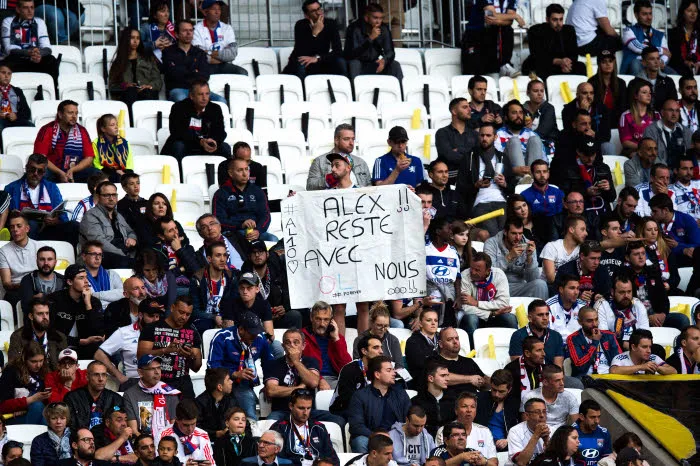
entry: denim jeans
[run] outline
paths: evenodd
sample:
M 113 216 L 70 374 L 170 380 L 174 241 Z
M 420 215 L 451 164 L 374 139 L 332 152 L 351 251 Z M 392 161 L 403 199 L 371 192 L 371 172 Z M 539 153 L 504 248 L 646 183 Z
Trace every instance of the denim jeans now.
M 177 102 L 181 101 L 185 99 L 189 96 L 189 89 L 183 88 L 175 88 L 168 91 L 168 98 L 170 101 Z M 226 99 L 219 95 L 214 93 L 210 93 L 210 100 L 227 104 Z
M 35 16 L 44 19 L 47 26 L 49 37 L 52 43 L 62 44 L 68 42 L 70 36 L 77 34 L 79 30 L 78 17 L 74 12 L 66 9 L 58 8 L 55 5 L 43 4 L 37 6 L 35 10 Z M 84 24 L 85 16 L 83 13 L 80 18 L 80 24 Z
M 253 389 L 246 385 L 234 385 L 232 392 L 237 401 L 239 406 L 245 411 L 247 419 L 248 418 L 257 420 L 256 407 L 257 400 Z
M 511 313 L 508 313 L 494 316 L 485 321 L 474 314 L 467 314 L 462 317 L 459 327 L 466 331 L 470 340 L 471 347 L 474 348 L 473 335 L 474 331 L 479 328 L 503 327 L 516 329 L 518 328 L 516 315 Z
M 664 322 L 663 327 L 671 328 L 675 328 L 681 330 L 689 325 L 690 325 L 688 318 L 683 314 L 675 312 L 666 315 Z
M 8 425 L 33 424 L 46 425 L 46 421 L 43 417 L 43 410 L 45 406 L 41 401 L 37 401 L 27 405 L 27 410 L 26 414 L 9 419 L 7 422 Z
M 368 445 L 368 437 L 364 436 L 359 436 L 351 439 L 351 449 L 353 453 L 367 453 Z

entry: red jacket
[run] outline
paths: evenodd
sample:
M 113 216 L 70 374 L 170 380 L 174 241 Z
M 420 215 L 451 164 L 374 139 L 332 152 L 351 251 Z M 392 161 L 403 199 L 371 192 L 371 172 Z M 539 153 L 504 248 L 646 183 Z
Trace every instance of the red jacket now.
M 64 400 L 64 396 L 70 391 L 86 386 L 88 381 L 87 378 L 87 370 L 81 369 L 76 369 L 76 377 L 72 384 L 71 389 L 68 389 L 62 382 L 58 370 L 48 373 L 45 379 L 45 386 L 53 388 L 48 403 L 57 402 L 61 402 Z
M 343 335 L 339 335 L 339 340 L 334 343 L 330 337 L 328 340 L 328 355 L 334 370 L 337 374 L 347 363 L 351 362 L 352 358 L 348 352 L 346 341 Z M 321 357 L 321 351 L 315 336 L 309 328 L 303 328 L 306 344 L 302 355 L 319 360 L 319 372 L 321 372 L 323 361 Z

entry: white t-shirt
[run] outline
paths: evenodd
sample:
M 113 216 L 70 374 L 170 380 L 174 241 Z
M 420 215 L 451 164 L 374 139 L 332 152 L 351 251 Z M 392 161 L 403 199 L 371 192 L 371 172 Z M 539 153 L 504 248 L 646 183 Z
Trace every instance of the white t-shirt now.
M 121 352 L 123 364 L 123 372 L 126 377 L 131 378 L 139 378 L 137 367 L 137 349 L 140 332 L 136 323 L 118 328 L 109 338 L 100 345 L 100 349 L 110 356 L 118 352 Z
M 630 356 L 630 352 L 626 351 L 614 357 L 611 363 L 611 366 L 632 367 L 636 365 L 632 360 Z M 653 362 L 659 366 L 666 365 L 665 361 L 654 354 L 650 354 L 650 361 Z M 644 371 L 638 371 L 634 374 L 644 374 Z
M 476 423 L 472 423 L 472 429 L 467 438 L 467 442 L 466 447 L 479 451 L 486 459 L 497 458 L 497 452 L 492 434 L 488 428 Z M 435 440 L 436 445 L 443 445 L 444 443 L 443 432 L 444 426 L 439 428 Z
M 532 437 L 533 433 L 528 427 L 526 422 L 521 422 L 510 429 L 507 436 L 508 444 L 508 459 L 505 466 L 515 466 L 516 463 L 513 461 L 513 457 L 522 451 Z M 544 442 L 540 437 L 535 447 L 532 458 L 535 458 L 536 456 L 544 451 Z
M 498 202 L 506 202 L 502 192 L 499 187 L 494 183 L 496 182 L 492 180 L 488 188 L 480 188 L 474 202 L 474 206 L 475 206 L 481 203 Z M 486 169 L 485 165 L 480 158 L 479 165 L 479 179 L 483 179 Z M 491 161 L 495 170 L 496 167 L 497 159 L 495 155 L 494 155 Z
M 642 329 L 649 329 L 649 324 L 647 310 L 643 303 L 638 298 L 633 298 L 630 315 L 626 317 L 625 322 L 626 322 L 623 334 L 623 341 L 628 341 L 632 333 L 635 328 Z M 599 323 L 599 329 L 609 331 L 615 333 L 616 316 L 607 300 L 601 300 L 596 303 L 595 307 L 598 311 Z
M 673 191 L 675 195 L 674 207 L 676 211 L 682 212 L 692 216 L 697 219 L 700 218 L 700 180 L 691 180 L 689 186 L 684 186 L 679 181 L 669 186 L 669 189 Z
M 564 239 L 554 241 L 550 242 L 545 245 L 540 256 L 542 260 L 547 259 L 554 261 L 555 269 L 555 273 L 561 265 L 579 257 L 579 246 L 576 246 L 572 252 L 568 253 L 564 247 Z M 543 270 L 541 278 L 547 280 Z
M 558 394 L 556 399 L 553 403 L 549 403 L 542 395 L 542 387 L 528 391 L 522 395 L 521 400 L 520 412 L 524 412 L 524 405 L 529 399 L 538 398 L 545 400 L 547 414 L 547 423 L 550 429 L 552 433 L 560 426 L 567 424 L 568 416 L 577 414 L 579 410 L 579 404 L 576 398 L 572 393 L 565 391 Z
M 597 19 L 608 16 L 606 0 L 575 0 L 569 9 L 566 20 L 566 24 L 574 26 L 577 37 L 577 45 L 580 47 L 590 43 L 595 38 L 598 25 Z
M 578 314 L 581 307 L 585 306 L 585 302 L 579 299 L 567 313 L 559 301 L 559 295 L 556 295 L 547 300 L 550 311 L 552 317 L 552 321 L 549 325 L 550 329 L 554 330 L 560 333 L 565 345 L 567 339 L 570 334 L 580 329 L 580 325 L 578 322 Z

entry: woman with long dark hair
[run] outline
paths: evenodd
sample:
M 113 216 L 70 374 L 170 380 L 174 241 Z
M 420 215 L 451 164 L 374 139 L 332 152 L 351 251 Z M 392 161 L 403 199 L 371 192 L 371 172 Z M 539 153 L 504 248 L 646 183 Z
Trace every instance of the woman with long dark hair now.
M 167 47 L 173 44 L 177 41 L 174 24 L 170 19 L 170 2 L 163 0 L 156 0 L 151 3 L 149 18 L 148 22 L 143 24 L 141 31 L 141 40 L 146 51 L 152 52 L 158 61 L 162 63 L 162 50 Z
M 534 466 L 584 466 L 588 463 L 578 451 L 580 444 L 579 439 L 579 435 L 576 429 L 570 426 L 561 426 L 553 434 L 544 452 L 535 459 L 532 464 Z
M 698 20 L 698 16 L 699 10 L 697 1 L 691 0 L 683 0 L 679 7 L 675 27 L 668 31 L 668 41 L 671 58 L 668 64 L 682 76 L 693 75 L 700 73 L 700 44 L 698 40 L 699 25 Z
M 638 145 L 643 137 L 644 130 L 655 121 L 659 119 L 659 115 L 652 109 L 652 99 L 653 93 L 651 83 L 645 80 L 639 79 L 635 79 L 630 85 L 630 89 L 628 93 L 629 99 L 629 109 L 622 113 L 619 123 L 619 135 L 623 148 L 623 154 L 629 157 L 638 150 Z
M 120 35 L 117 51 L 109 72 L 109 82 L 110 92 L 126 104 L 130 112 L 133 102 L 141 100 L 158 100 L 159 92 L 163 84 L 160 71 L 155 58 L 152 53 L 145 50 L 138 30 L 131 27 L 123 29 Z
M 602 102 L 609 113 L 610 120 L 610 129 L 616 129 L 619 127 L 620 117 L 628 104 L 626 98 L 627 87 L 625 81 L 617 76 L 617 66 L 615 54 L 609 51 L 604 51 L 597 57 L 598 68 L 597 73 L 587 80 L 594 87 L 594 102 Z
M 7 424 L 43 424 L 43 417 L 44 401 L 48 400 L 51 392 L 45 389 L 44 381 L 48 370 L 45 360 L 45 349 L 36 341 L 32 339 L 23 349 L 22 353 L 8 364 L 0 377 L 0 414 L 24 412 L 24 414 L 11 418 Z
M 173 218 L 173 209 L 167 196 L 162 193 L 155 193 L 149 197 L 147 202 L 146 211 L 144 215 L 143 222 L 139 222 L 139 225 L 135 225 L 135 228 L 139 243 L 142 248 L 154 246 L 159 241 L 158 234 L 160 227 L 156 222 L 163 217 Z M 178 230 L 178 234 L 183 239 L 182 246 L 188 245 L 189 241 L 180 223 L 175 220 Z

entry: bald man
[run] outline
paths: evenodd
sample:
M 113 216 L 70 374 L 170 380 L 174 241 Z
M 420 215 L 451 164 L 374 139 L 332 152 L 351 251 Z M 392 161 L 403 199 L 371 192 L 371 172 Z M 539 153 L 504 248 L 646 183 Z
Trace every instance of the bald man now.
M 136 277 L 129 277 L 123 284 L 123 298 L 113 302 L 106 306 L 104 314 L 105 324 L 105 337 L 107 338 L 118 328 L 127 325 L 132 324 L 137 321 L 139 303 L 147 297 L 145 286 L 142 280 Z
M 595 135 L 596 142 L 601 145 L 600 155 L 614 154 L 614 146 L 609 142 L 611 138 L 611 133 L 610 122 L 608 112 L 603 103 L 594 101 L 594 90 L 591 84 L 585 82 L 578 85 L 576 91 L 576 98 L 564 106 L 562 113 L 562 123 L 564 129 L 571 127 L 579 109 L 587 110 L 591 117 L 591 128 Z

